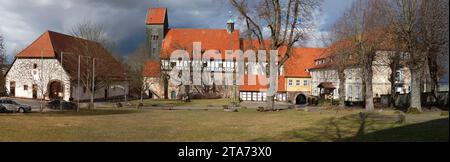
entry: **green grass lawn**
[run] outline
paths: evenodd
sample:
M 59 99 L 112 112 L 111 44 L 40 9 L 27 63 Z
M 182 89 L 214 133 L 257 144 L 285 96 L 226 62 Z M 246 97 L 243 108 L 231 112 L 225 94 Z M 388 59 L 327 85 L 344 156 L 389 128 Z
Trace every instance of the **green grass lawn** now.
M 397 124 L 397 115 L 391 110 L 369 115 L 362 130 L 357 110 L 335 112 L 334 111 L 307 112 L 292 110 L 260 113 L 253 109 L 242 109 L 238 112 L 224 112 L 220 110 L 127 110 L 97 109 L 93 111 L 84 110 L 78 113 L 74 112 L 62 112 L 19 114 L 0 114 L 0 141 L 363 141 L 367 140 L 372 141 L 448 141 L 448 117 L 442 117 L 439 112 L 431 112 L 418 115 L 407 115 L 405 124 Z M 446 120 L 447 124 L 440 122 L 433 122 L 437 120 Z M 427 136 L 417 132 L 430 132 Z M 429 123 L 433 127 L 426 127 Z

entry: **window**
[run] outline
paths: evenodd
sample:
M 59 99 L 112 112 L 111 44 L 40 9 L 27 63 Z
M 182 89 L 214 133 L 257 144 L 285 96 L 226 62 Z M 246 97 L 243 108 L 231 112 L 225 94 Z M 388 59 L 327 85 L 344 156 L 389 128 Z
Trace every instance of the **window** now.
M 159 36 L 157 35 L 152 35 L 152 40 L 158 40 L 159 38 Z
M 293 85 L 293 81 L 291 80 L 289 80 L 289 86 L 292 86 Z
M 227 55 L 231 55 L 233 52 L 231 50 L 227 50 L 226 53 Z
M 257 101 L 257 92 L 253 92 L 252 95 L 252 101 Z
M 156 53 L 156 48 L 152 48 L 152 53 Z
M 300 86 L 300 80 L 296 80 L 296 85 L 299 86 Z
M 28 85 L 24 85 L 24 91 L 27 91 L 28 89 Z
M 33 64 L 33 69 L 37 69 L 37 64 Z
M 304 80 L 304 81 L 303 85 L 306 86 L 308 86 L 308 80 Z

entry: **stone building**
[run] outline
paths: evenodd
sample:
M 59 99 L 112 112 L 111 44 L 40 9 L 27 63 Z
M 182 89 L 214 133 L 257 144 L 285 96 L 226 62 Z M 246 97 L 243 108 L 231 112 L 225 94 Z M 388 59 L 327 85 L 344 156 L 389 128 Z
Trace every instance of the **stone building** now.
M 34 99 L 44 99 L 48 100 L 53 99 L 76 100 L 89 100 L 91 96 L 89 91 L 93 87 L 88 87 L 84 86 L 83 82 L 93 82 L 88 76 L 86 80 L 80 79 L 80 86 L 78 86 L 79 75 L 82 77 L 87 75 L 91 75 L 95 72 L 95 91 L 94 99 L 107 99 L 120 96 L 124 96 L 127 92 L 128 86 L 121 64 L 113 58 L 111 54 L 99 43 L 78 38 L 51 31 L 47 31 L 38 38 L 27 47 L 16 55 L 12 65 L 6 73 L 6 87 L 10 97 Z M 92 47 L 96 50 L 95 55 L 82 54 L 77 46 Z

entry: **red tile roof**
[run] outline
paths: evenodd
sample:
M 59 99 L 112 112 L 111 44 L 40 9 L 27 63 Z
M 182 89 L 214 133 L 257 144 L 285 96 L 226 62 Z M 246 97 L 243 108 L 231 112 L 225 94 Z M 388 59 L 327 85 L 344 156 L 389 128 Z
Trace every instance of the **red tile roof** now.
M 324 53 L 326 49 L 324 48 L 293 48 L 292 51 L 293 51 L 290 57 L 286 62 L 284 66 L 284 75 L 287 77 L 302 77 L 307 78 L 311 77 L 309 72 L 307 72 L 307 69 L 314 65 L 316 58 L 320 57 Z
M 145 65 L 143 75 L 146 77 L 160 77 L 160 69 L 161 71 L 160 61 L 156 60 L 150 60 L 145 63 Z
M 256 39 L 248 40 L 250 39 L 243 39 L 242 42 L 242 49 L 245 53 L 246 50 L 255 50 L 256 54 L 258 49 L 263 48 L 264 47 L 260 47 L 260 44 L 258 40 Z M 286 46 L 283 46 L 278 49 L 278 55 L 280 61 L 281 59 L 281 58 L 285 53 L 287 49 Z M 264 42 L 266 49 L 265 49 L 267 53 L 269 53 L 269 49 L 271 44 L 271 41 L 269 40 L 264 40 Z M 269 57 L 269 55 L 266 56 L 268 56 L 267 60 Z
M 190 57 L 192 58 L 193 42 L 200 42 L 202 50 L 219 50 L 222 59 L 225 59 L 225 50 L 236 50 L 240 49 L 240 44 L 239 31 L 235 30 L 232 34 L 228 33 L 226 29 L 169 29 L 163 41 L 162 50 L 161 48 L 160 58 L 165 59 L 169 59 L 173 51 L 178 50 L 184 50 L 188 51 Z
M 345 52 L 357 53 L 354 51 L 349 51 L 356 49 L 354 40 L 356 36 L 347 38 L 337 41 L 325 50 L 325 52 L 319 57 L 315 60 L 324 59 L 328 62 L 322 64 L 310 66 L 312 67 L 308 68 L 312 70 L 317 69 L 328 68 L 332 67 L 337 64 L 329 61 L 329 59 L 337 56 Z M 389 28 L 379 28 L 381 29 L 376 29 L 362 36 L 362 39 L 368 44 L 372 44 L 376 45 L 376 50 L 391 50 L 395 48 L 394 38 Z M 350 66 L 356 64 L 356 60 L 346 60 L 345 64 Z
M 57 35 L 50 31 L 48 31 L 43 34 L 37 39 L 24 49 L 15 56 L 17 58 L 32 58 L 37 57 L 52 58 L 56 56 L 56 53 L 53 44 L 52 45 L 51 35 Z
M 318 88 L 331 89 L 336 89 L 334 85 L 332 84 L 334 83 L 328 82 L 323 82 L 319 84 L 318 87 Z
M 150 8 L 148 11 L 147 15 L 146 22 L 147 25 L 158 24 L 164 24 L 166 20 L 167 10 L 166 8 Z
M 108 70 L 108 73 L 98 73 L 97 76 L 100 77 L 105 77 L 119 79 L 124 80 L 124 71 L 122 65 L 99 43 L 51 31 L 48 31 L 44 33 L 37 39 L 23 50 L 16 55 L 16 58 L 56 58 L 59 62 L 61 57 L 61 53 L 64 52 L 63 59 L 63 64 L 64 68 L 72 78 L 76 78 L 78 69 L 78 55 L 83 55 L 82 60 L 81 67 L 84 67 L 80 70 L 89 70 L 92 66 L 90 58 L 96 58 L 96 68 L 99 72 L 102 68 Z M 77 45 L 81 45 L 81 43 L 83 47 L 87 47 L 90 49 L 95 49 L 95 51 L 87 54 L 80 53 L 80 48 L 77 48 Z M 89 59 L 86 57 L 90 57 Z

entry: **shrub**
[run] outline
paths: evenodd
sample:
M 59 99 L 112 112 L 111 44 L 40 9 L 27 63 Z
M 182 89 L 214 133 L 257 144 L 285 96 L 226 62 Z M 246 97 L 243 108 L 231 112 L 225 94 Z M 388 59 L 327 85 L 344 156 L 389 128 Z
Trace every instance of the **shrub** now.
M 223 109 L 229 109 L 229 106 L 227 105 L 222 105 Z
M 402 124 L 406 121 L 406 117 L 403 113 L 399 113 L 397 117 L 398 117 L 398 120 L 395 122 L 398 124 Z
M 257 111 L 262 112 L 264 112 L 265 108 L 264 110 L 264 107 L 260 107 L 262 106 L 258 107 Z
M 143 103 L 140 103 L 135 106 L 137 107 L 135 108 L 140 109 L 144 106 Z
M 117 104 L 116 102 L 116 107 L 119 108 L 123 107 L 122 103 L 118 102 Z
M 414 107 L 410 107 L 410 109 L 409 107 L 406 113 L 409 114 L 421 114 L 421 112 L 418 108 Z

